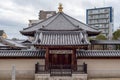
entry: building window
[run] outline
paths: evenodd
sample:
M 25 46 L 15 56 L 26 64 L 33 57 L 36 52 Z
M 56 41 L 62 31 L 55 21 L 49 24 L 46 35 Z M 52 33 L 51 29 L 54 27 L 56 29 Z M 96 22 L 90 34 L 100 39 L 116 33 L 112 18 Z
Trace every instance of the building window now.
M 51 17 L 53 15 L 51 14 L 47 14 L 47 18 Z
M 92 10 L 88 11 L 91 13 L 92 13 Z

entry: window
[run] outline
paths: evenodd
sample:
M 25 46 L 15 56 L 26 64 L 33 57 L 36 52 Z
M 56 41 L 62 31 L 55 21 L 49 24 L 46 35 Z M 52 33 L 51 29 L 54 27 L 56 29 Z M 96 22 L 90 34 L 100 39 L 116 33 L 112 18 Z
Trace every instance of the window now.
M 46 18 L 47 17 L 48 18 L 52 16 L 52 14 L 47 14 Z
M 90 10 L 89 13 L 92 13 L 92 10 Z

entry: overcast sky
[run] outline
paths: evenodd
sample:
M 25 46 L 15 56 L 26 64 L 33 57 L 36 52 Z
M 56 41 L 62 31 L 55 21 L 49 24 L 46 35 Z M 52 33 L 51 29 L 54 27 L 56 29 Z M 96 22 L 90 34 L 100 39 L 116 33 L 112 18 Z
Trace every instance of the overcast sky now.
M 97 7 L 95 8 L 102 7 L 108 7 L 110 6 L 114 8 L 114 29 L 115 31 L 118 27 L 119 29 L 120 22 L 119 24 L 120 18 L 120 9 L 119 11 L 120 5 L 119 6 L 120 0 L 0 0 L 0 29 L 3 30 L 7 33 L 9 39 L 10 38 L 17 38 L 21 39 L 26 38 L 18 32 L 24 28 L 28 27 L 28 20 L 33 19 L 38 19 L 38 14 L 40 10 L 47 10 L 58 11 L 58 4 L 62 2 L 64 10 L 63 8 L 64 13 L 65 13 L 85 23 L 86 23 L 86 9 L 92 8 Z

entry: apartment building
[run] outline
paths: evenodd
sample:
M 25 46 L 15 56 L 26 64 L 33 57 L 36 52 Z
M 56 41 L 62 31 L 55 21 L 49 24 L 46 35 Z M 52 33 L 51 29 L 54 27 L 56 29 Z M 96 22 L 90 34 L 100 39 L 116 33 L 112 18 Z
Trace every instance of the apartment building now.
M 87 9 L 86 14 L 86 22 L 88 25 L 98 28 L 101 32 L 102 30 L 102 34 L 106 36 L 108 39 L 112 38 L 112 34 L 114 26 L 114 12 L 112 7 L 101 7 L 103 8 L 99 8 Z

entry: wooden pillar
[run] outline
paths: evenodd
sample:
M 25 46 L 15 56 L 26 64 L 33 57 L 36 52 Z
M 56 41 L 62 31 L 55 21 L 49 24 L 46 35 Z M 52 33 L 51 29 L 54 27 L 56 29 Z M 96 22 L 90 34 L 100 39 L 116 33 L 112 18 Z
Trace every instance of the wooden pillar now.
M 105 47 L 103 43 L 103 50 L 105 50 Z
M 94 49 L 94 44 L 93 46 L 93 51 Z
M 92 50 L 92 43 L 90 46 L 90 50 Z
M 72 57 L 72 69 L 75 70 L 77 69 L 77 62 L 76 53 L 76 49 L 74 47 Z
M 47 71 L 49 68 L 49 50 L 50 49 L 46 48 L 46 52 L 45 61 L 45 67 Z
M 94 50 L 93 46 L 95 45 L 92 45 L 92 50 Z
M 115 50 L 117 50 L 117 45 L 115 43 Z

